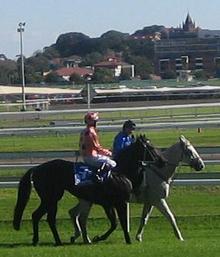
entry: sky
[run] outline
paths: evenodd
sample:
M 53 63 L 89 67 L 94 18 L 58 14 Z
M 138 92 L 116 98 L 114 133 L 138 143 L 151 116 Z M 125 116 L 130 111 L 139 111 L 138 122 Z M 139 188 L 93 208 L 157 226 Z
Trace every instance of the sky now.
M 20 39 L 17 30 L 19 22 L 25 22 L 25 30 L 23 34 L 23 52 L 26 57 L 29 57 L 37 51 L 42 51 L 44 47 L 49 46 L 55 43 L 59 35 L 69 32 L 81 32 L 91 37 L 99 37 L 104 33 L 110 30 L 115 30 L 131 34 L 138 30 L 151 25 L 163 25 L 166 27 L 177 27 L 184 21 L 188 12 L 199 27 L 205 29 L 220 30 L 220 20 L 219 16 L 220 8 L 220 0 L 121 0 L 0 0 L 0 54 L 5 54 L 7 58 L 16 59 L 16 55 L 20 54 Z

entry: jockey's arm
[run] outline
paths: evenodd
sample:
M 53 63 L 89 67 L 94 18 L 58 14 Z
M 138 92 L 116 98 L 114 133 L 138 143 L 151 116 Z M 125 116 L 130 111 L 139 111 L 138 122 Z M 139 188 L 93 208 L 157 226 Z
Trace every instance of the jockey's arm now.
M 113 144 L 113 152 L 115 156 L 123 147 L 123 143 L 122 138 L 119 133 L 115 138 Z

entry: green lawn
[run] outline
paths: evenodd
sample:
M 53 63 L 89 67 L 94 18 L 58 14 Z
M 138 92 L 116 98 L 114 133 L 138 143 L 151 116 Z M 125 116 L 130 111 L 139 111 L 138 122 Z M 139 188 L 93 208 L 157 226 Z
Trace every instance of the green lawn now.
M 67 150 L 69 151 L 78 149 L 79 134 L 49 134 L 51 135 L 23 136 L 5 136 L 1 138 L 0 152 L 11 152 L 46 151 L 58 151 Z M 135 134 L 145 133 L 150 139 L 153 144 L 157 147 L 168 147 L 175 143 L 178 139 L 181 134 L 185 135 L 192 143 L 195 147 L 202 146 L 204 147 L 209 146 L 220 146 L 220 130 L 217 128 L 211 128 L 207 129 L 202 129 L 202 133 L 198 133 L 196 129 L 176 129 L 162 130 L 136 131 Z M 104 133 L 100 133 L 100 138 L 101 144 L 107 148 L 112 148 L 112 143 L 115 133 L 111 132 L 106 132 Z M 1 169 L 0 176 L 20 176 L 27 169 Z M 220 170 L 219 165 L 207 165 L 207 166 L 204 172 L 212 172 Z M 188 167 L 178 167 L 177 172 L 191 172 L 191 169 Z M 75 159 L 73 156 L 73 162 Z
M 5 136 L 1 137 L 0 152 L 29 151 L 70 150 L 74 150 L 78 149 L 79 135 L 77 134 L 51 134 L 47 135 L 39 135 L 33 136 L 29 135 L 21 136 Z M 141 133 L 145 133 L 147 137 L 151 140 L 154 145 L 158 147 L 166 147 L 170 146 L 175 143 L 178 139 L 180 135 L 184 135 L 186 137 L 191 141 L 194 146 L 220 146 L 220 130 L 217 128 L 208 128 L 204 129 L 203 128 L 201 133 L 197 133 L 197 129 L 181 129 L 155 130 L 138 130 L 134 133 L 137 135 Z M 116 134 L 115 132 L 101 132 L 99 134 L 102 145 L 110 149 L 112 146 L 113 139 Z
M 206 256 L 215 257 L 219 256 L 220 224 L 220 187 L 172 187 L 169 204 L 176 215 L 178 224 L 185 239 L 185 242 L 180 242 L 175 238 L 170 224 L 155 210 L 145 231 L 143 243 L 139 243 L 134 240 L 136 230 L 138 226 L 139 218 L 141 211 L 141 204 L 131 204 L 131 236 L 133 240 L 133 245 L 125 245 L 123 236 L 120 225 L 107 241 L 90 246 L 81 244 L 81 239 L 74 245 L 69 245 L 69 239 L 72 233 L 72 227 L 67 214 L 67 210 L 77 201 L 67 193 L 61 201 L 58 210 L 58 219 L 57 224 L 64 246 L 60 247 L 54 247 L 51 233 L 45 220 L 40 223 L 40 245 L 36 247 L 31 246 L 32 233 L 30 220 L 32 211 L 38 205 L 38 201 L 34 192 L 32 192 L 31 199 L 25 211 L 24 220 L 22 227 L 20 231 L 13 231 L 11 222 L 16 192 L 16 189 L 5 189 L 0 191 L 1 200 L 0 219 L 0 256 L 9 257 L 16 255 L 19 256 L 80 256 L 106 256 L 119 257 L 123 256 L 132 257 L 136 255 L 141 256 L 174 256 L 183 257 L 190 256 L 201 257 Z M 107 229 L 108 225 L 107 221 L 102 210 L 99 206 L 93 206 L 88 225 L 89 235 L 92 237 L 103 232 Z
M 52 238 L 48 230 L 47 224 L 41 223 L 41 241 L 40 245 L 36 247 L 32 247 L 30 243 L 31 234 L 30 225 L 32 224 L 26 223 L 22 232 L 15 232 L 10 229 L 10 224 L 5 223 L 0 225 L 1 232 L 0 239 L 0 255 L 5 257 L 24 256 L 43 256 L 54 257 L 58 256 L 93 257 L 101 256 L 106 257 L 120 257 L 125 256 L 129 257 L 138 256 L 142 257 L 149 256 L 162 257 L 167 256 L 174 257 L 184 257 L 188 256 L 199 257 L 218 257 L 220 249 L 219 241 L 220 239 L 220 228 L 219 226 L 220 218 L 192 218 L 179 220 L 179 224 L 183 232 L 185 238 L 185 242 L 180 242 L 175 238 L 168 224 L 161 218 L 151 219 L 149 226 L 145 234 L 144 240 L 141 244 L 135 241 L 130 245 L 126 245 L 123 241 L 122 231 L 119 229 L 105 242 L 93 245 L 82 245 L 80 242 L 73 245 L 68 244 L 71 233 L 70 223 L 68 221 L 58 222 L 58 226 L 63 240 L 65 244 L 61 247 L 54 247 L 51 242 Z M 100 220 L 99 222 L 93 223 L 89 226 L 89 231 L 92 236 L 101 231 L 105 228 L 104 220 Z M 137 224 L 136 220 L 132 220 L 134 227 L 131 232 L 132 239 L 135 235 L 135 228 Z
M 174 121 L 179 121 L 191 118 L 192 119 L 200 117 L 208 116 L 212 116 L 214 115 L 219 117 L 220 111 L 220 106 L 211 106 L 207 107 L 175 108 L 175 109 L 167 107 L 165 110 L 164 108 L 160 109 L 136 110 L 123 111 L 119 110 L 111 112 L 106 112 L 104 111 L 99 113 L 100 119 L 100 123 L 106 122 L 109 124 L 121 122 L 121 120 L 130 119 L 139 119 L 140 122 L 151 122 Z M 77 113 L 61 113 L 59 114 L 51 112 L 51 113 L 44 115 L 43 111 L 31 116 L 25 116 L 25 112 L 23 116 L 20 116 L 20 119 L 13 120 L 10 115 L 0 120 L 0 128 L 19 127 L 36 127 L 49 126 L 51 122 L 58 121 L 62 121 L 65 123 L 81 123 L 83 126 L 83 118 L 85 114 L 85 111 Z

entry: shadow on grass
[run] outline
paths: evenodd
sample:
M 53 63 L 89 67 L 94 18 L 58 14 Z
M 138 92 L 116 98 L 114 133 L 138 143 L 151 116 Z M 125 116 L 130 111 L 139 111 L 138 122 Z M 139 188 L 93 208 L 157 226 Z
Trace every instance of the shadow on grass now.
M 98 243 L 86 244 L 82 242 L 74 242 L 76 243 L 66 242 L 62 243 L 62 245 L 60 246 L 56 246 L 54 243 L 50 242 L 42 242 L 35 246 L 32 245 L 32 243 L 0 243 L 0 249 L 3 248 L 11 249 L 13 248 L 30 247 L 38 248 L 39 247 L 55 247 L 72 246 L 88 246 L 96 245 L 100 244 L 100 242 Z M 101 244 L 105 243 L 108 244 L 107 242 L 102 242 Z

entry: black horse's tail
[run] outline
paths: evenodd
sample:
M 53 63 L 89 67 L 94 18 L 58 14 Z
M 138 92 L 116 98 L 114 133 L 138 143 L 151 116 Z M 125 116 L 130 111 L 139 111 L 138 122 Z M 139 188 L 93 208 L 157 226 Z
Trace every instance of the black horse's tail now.
M 31 176 L 33 169 L 34 168 L 32 168 L 28 170 L 21 179 L 19 184 L 17 198 L 17 202 L 14 211 L 13 226 L 15 230 L 19 230 L 20 229 L 20 225 L 23 213 L 29 199 L 31 191 Z

